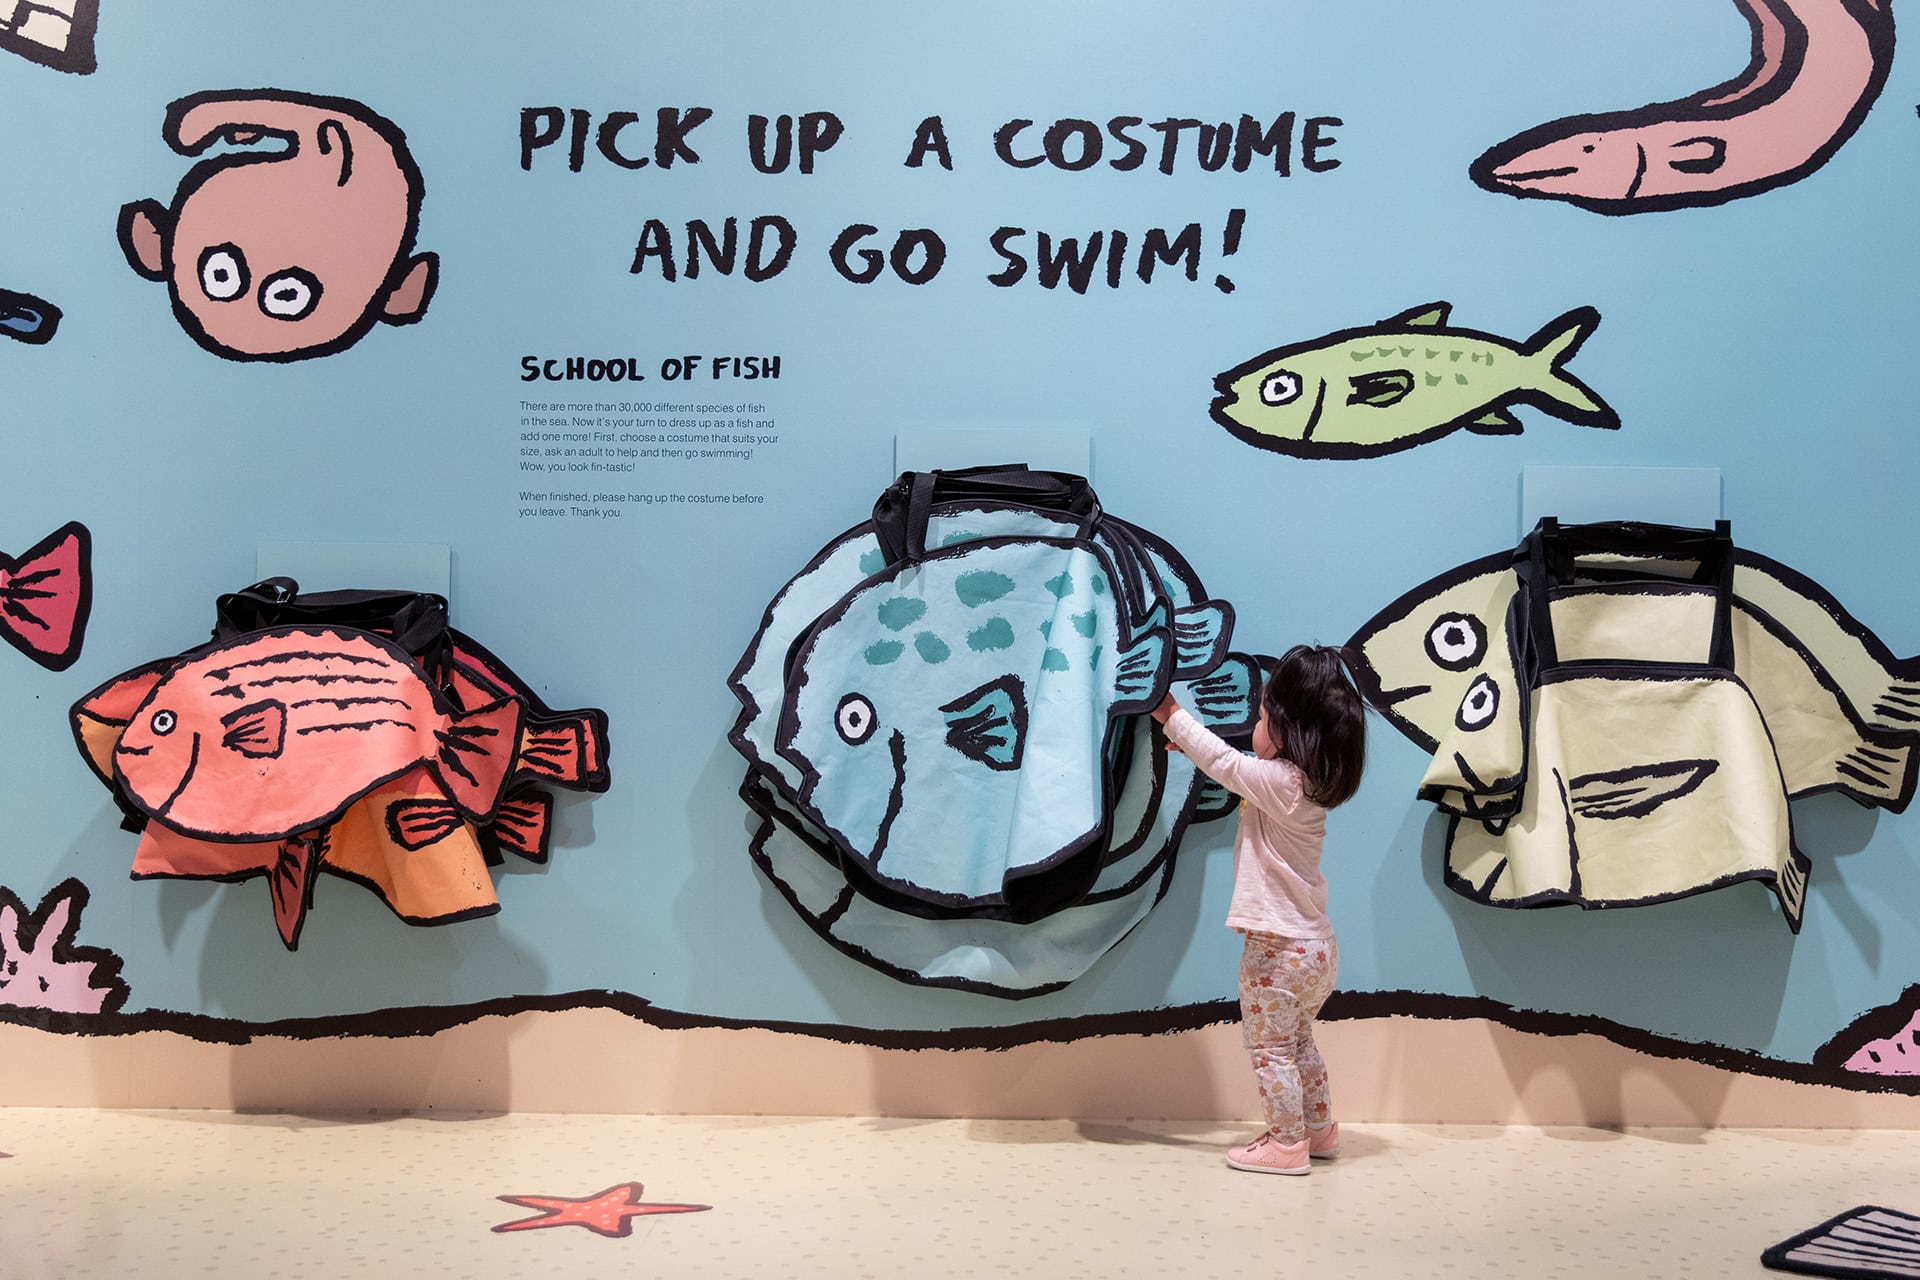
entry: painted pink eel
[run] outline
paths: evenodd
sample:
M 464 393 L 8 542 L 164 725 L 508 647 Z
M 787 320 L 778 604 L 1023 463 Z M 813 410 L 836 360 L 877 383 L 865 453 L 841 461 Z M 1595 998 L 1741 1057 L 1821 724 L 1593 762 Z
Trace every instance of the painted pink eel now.
M 1677 101 L 1612 112 L 1566 117 L 1537 126 L 1490 149 L 1469 167 L 1473 181 L 1487 190 L 1519 197 L 1562 200 L 1596 212 L 1616 214 L 1719 204 L 1797 181 L 1820 167 L 1858 128 L 1886 80 L 1895 44 L 1890 0 L 1734 0 L 1752 27 L 1752 58 L 1741 76 Z

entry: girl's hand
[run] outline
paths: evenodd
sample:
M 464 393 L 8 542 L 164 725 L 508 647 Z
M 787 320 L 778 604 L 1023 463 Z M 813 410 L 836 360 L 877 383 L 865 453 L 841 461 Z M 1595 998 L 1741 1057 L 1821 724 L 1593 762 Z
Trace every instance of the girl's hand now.
M 1173 714 L 1180 709 L 1180 704 L 1169 694 L 1150 713 L 1155 720 L 1162 725 L 1166 724 Z

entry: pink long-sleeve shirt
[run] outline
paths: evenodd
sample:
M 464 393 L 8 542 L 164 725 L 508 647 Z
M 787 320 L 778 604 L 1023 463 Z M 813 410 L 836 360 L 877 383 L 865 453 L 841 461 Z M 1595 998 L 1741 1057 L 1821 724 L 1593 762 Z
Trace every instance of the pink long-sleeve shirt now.
M 1305 780 L 1299 769 L 1288 761 L 1257 758 L 1240 753 L 1181 708 L 1165 724 L 1168 736 L 1203 772 L 1243 799 L 1234 846 L 1234 888 L 1226 924 L 1231 928 L 1303 939 L 1331 938 L 1334 934 L 1327 912 L 1328 887 L 1320 871 L 1326 810 L 1304 795 Z

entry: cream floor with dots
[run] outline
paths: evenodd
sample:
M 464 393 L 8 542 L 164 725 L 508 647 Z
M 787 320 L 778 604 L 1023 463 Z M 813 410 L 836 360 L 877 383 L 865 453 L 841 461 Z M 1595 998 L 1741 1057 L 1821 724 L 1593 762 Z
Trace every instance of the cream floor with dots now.
M 1299 1275 L 1314 1277 L 1759 1277 L 1764 1247 L 1864 1202 L 1920 1214 L 1920 1131 L 1707 1130 L 1347 1125 L 1342 1157 L 1301 1178 L 1232 1172 L 1221 1152 L 1246 1129 L 1177 1121 L 1041 1121 L 516 1115 L 296 1116 L 201 1112 L 7 1108 L 0 1123 L 0 1274 L 14 1280 L 108 1277 L 655 1277 L 1046 1277 Z M 500 1232 L 492 1228 L 552 1212 L 499 1200 L 502 1195 L 583 1201 L 630 1182 L 642 1189 L 612 1202 L 711 1207 L 634 1215 L 623 1238 L 575 1224 Z

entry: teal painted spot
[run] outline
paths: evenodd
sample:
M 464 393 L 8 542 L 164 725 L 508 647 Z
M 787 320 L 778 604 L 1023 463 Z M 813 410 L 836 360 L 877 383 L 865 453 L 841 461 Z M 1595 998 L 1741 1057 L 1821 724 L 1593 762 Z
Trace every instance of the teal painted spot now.
M 870 665 L 880 666 L 892 663 L 903 654 L 905 647 L 902 642 L 889 640 L 875 642 L 868 646 L 864 652 L 865 661 Z
M 859 567 L 862 572 L 869 575 L 876 573 L 886 567 L 884 551 L 876 547 L 862 554 L 859 561 Z
M 914 645 L 921 658 L 930 665 L 944 662 L 950 655 L 951 651 L 948 645 L 931 631 L 921 631 L 914 639 Z
M 969 633 L 967 640 L 969 648 L 977 652 L 1007 649 L 1014 645 L 1014 634 L 1010 623 L 1004 618 L 996 617 Z
M 1108 585 L 1104 576 L 1097 573 L 1093 575 L 1091 582 L 1092 588 L 1096 595 L 1105 595 L 1108 589 Z
M 971 530 L 963 530 L 947 534 L 941 541 L 941 546 L 950 546 L 965 542 L 978 540 L 981 535 Z
M 1050 638 L 1052 620 L 1048 619 L 1041 622 L 1038 627 L 1039 633 L 1045 638 Z
M 1095 611 L 1091 610 L 1073 615 L 1071 619 L 1075 630 L 1083 637 L 1091 639 L 1095 635 L 1098 624 L 1098 616 Z
M 1064 571 L 1059 575 L 1043 584 L 1057 599 L 1063 599 L 1074 591 L 1074 586 L 1070 572 Z
M 961 603 L 970 608 L 997 600 L 1011 592 L 1015 586 L 1014 581 L 1006 575 L 987 570 L 978 570 L 962 574 L 955 581 L 955 592 Z
M 909 597 L 895 597 L 880 604 L 878 611 L 879 621 L 891 631 L 900 631 L 916 622 L 925 614 L 927 606 L 923 600 Z
M 1065 654 L 1055 648 L 1049 647 L 1044 651 L 1041 666 L 1045 671 L 1065 671 L 1069 669 L 1069 662 Z

